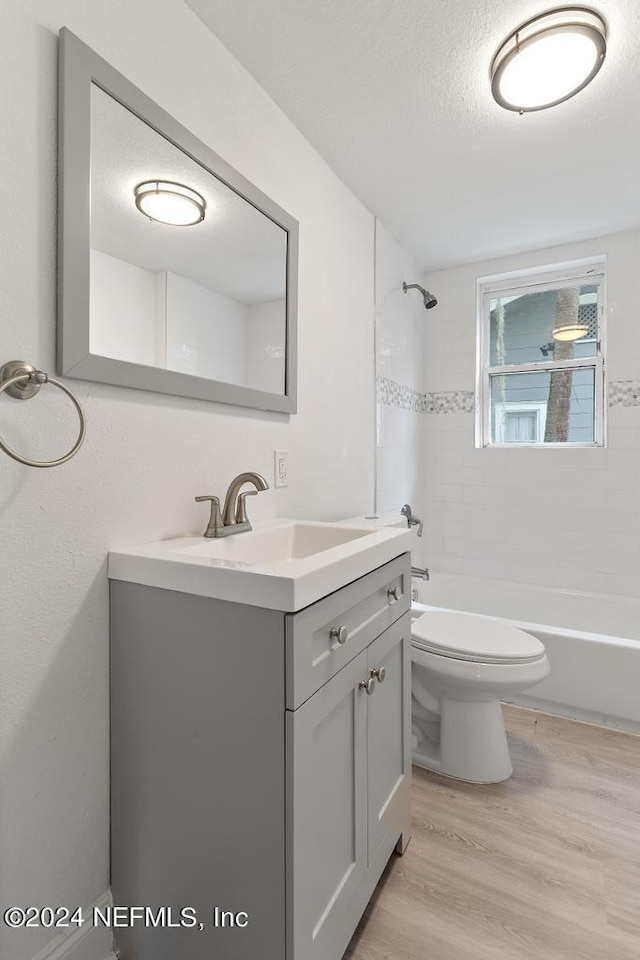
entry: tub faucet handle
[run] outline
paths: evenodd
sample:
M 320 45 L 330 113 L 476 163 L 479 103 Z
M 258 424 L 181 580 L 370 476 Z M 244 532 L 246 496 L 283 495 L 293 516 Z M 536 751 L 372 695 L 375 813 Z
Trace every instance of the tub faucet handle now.
M 410 504 L 407 503 L 402 506 L 401 513 L 407 520 L 407 524 L 410 529 L 413 526 L 418 526 L 417 536 L 421 537 L 423 533 L 423 529 L 424 525 L 422 519 L 413 514 Z

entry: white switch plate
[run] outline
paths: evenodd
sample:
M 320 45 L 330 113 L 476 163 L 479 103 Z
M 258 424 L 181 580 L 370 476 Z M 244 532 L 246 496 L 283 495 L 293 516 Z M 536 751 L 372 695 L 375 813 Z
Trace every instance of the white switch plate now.
M 289 451 L 276 450 L 274 453 L 274 479 L 276 488 L 288 487 L 289 483 Z

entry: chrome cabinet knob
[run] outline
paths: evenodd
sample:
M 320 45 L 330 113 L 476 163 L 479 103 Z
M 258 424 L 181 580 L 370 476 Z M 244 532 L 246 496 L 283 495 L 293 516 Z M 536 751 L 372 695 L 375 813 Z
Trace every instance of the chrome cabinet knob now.
M 330 638 L 337 640 L 338 644 L 343 644 L 347 641 L 348 637 L 348 628 L 343 624 L 336 627 L 332 627 L 330 630 Z
M 367 695 L 372 695 L 375 689 L 375 678 L 370 676 L 368 679 L 360 681 L 359 685 L 359 689 L 365 690 Z
M 384 682 L 386 675 L 386 669 L 383 667 L 370 668 L 370 677 L 377 680 L 380 683 Z
M 395 601 L 399 600 L 402 594 L 398 585 L 387 590 L 387 597 L 391 600 Z

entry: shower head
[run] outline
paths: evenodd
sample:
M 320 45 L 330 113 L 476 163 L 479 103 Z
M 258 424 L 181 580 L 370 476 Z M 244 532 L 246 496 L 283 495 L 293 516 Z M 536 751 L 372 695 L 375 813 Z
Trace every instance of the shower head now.
M 417 284 L 408 284 L 403 281 L 402 289 L 404 293 L 407 293 L 409 289 L 418 289 L 421 293 L 423 297 L 424 306 L 426 309 L 430 309 L 437 305 L 437 298 L 434 296 L 422 286 Z

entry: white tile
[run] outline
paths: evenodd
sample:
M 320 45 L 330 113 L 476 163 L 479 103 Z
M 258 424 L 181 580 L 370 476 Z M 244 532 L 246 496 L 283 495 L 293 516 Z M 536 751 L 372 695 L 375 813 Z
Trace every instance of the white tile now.
M 429 501 L 462 502 L 462 487 L 458 485 L 442 483 L 440 484 L 429 484 L 425 485 L 425 496 Z
M 491 561 L 484 558 L 462 558 L 460 566 L 460 572 L 465 575 L 474 576 L 491 579 L 506 580 L 507 576 L 508 565 L 500 561 Z
M 462 499 L 464 503 L 477 504 L 488 504 L 493 505 L 506 503 L 509 488 L 501 485 L 486 485 L 474 487 L 464 487 Z
M 442 538 L 443 546 L 441 552 L 446 555 L 455 556 L 466 559 L 482 559 L 487 557 L 486 543 L 453 536 L 447 536 Z
M 621 427 L 623 426 L 610 427 L 608 433 L 608 445 L 609 449 L 634 449 L 640 447 L 640 415 L 637 426 L 633 426 Z
M 458 519 L 448 518 L 445 520 L 436 516 L 429 521 L 429 529 L 431 534 L 440 537 L 445 543 L 451 538 L 458 538 L 462 540 L 471 540 L 472 538 L 470 531 L 471 527 L 470 521 L 466 518 L 462 519 Z
M 442 554 L 439 559 L 436 570 L 445 573 L 460 573 L 464 572 L 462 568 L 463 564 L 461 558 Z
M 553 586 L 553 570 L 548 564 L 543 566 L 542 565 L 522 564 L 521 563 L 509 565 L 505 577 L 507 581 L 544 586 Z
M 640 578 L 640 554 L 631 554 L 627 552 L 606 550 L 583 551 L 579 557 L 579 563 L 588 570 L 605 574 L 613 574 Z
M 619 595 L 636 597 L 640 596 L 640 577 L 632 574 L 615 575 L 611 574 L 604 575 L 604 588 L 605 592 Z
M 553 567 L 553 586 L 559 589 L 592 593 L 599 593 L 606 592 L 606 575 L 589 571 L 575 565 L 561 565 Z
M 403 502 L 395 490 L 378 490 L 377 495 L 377 509 L 379 513 L 383 513 L 396 510 L 399 514 Z

